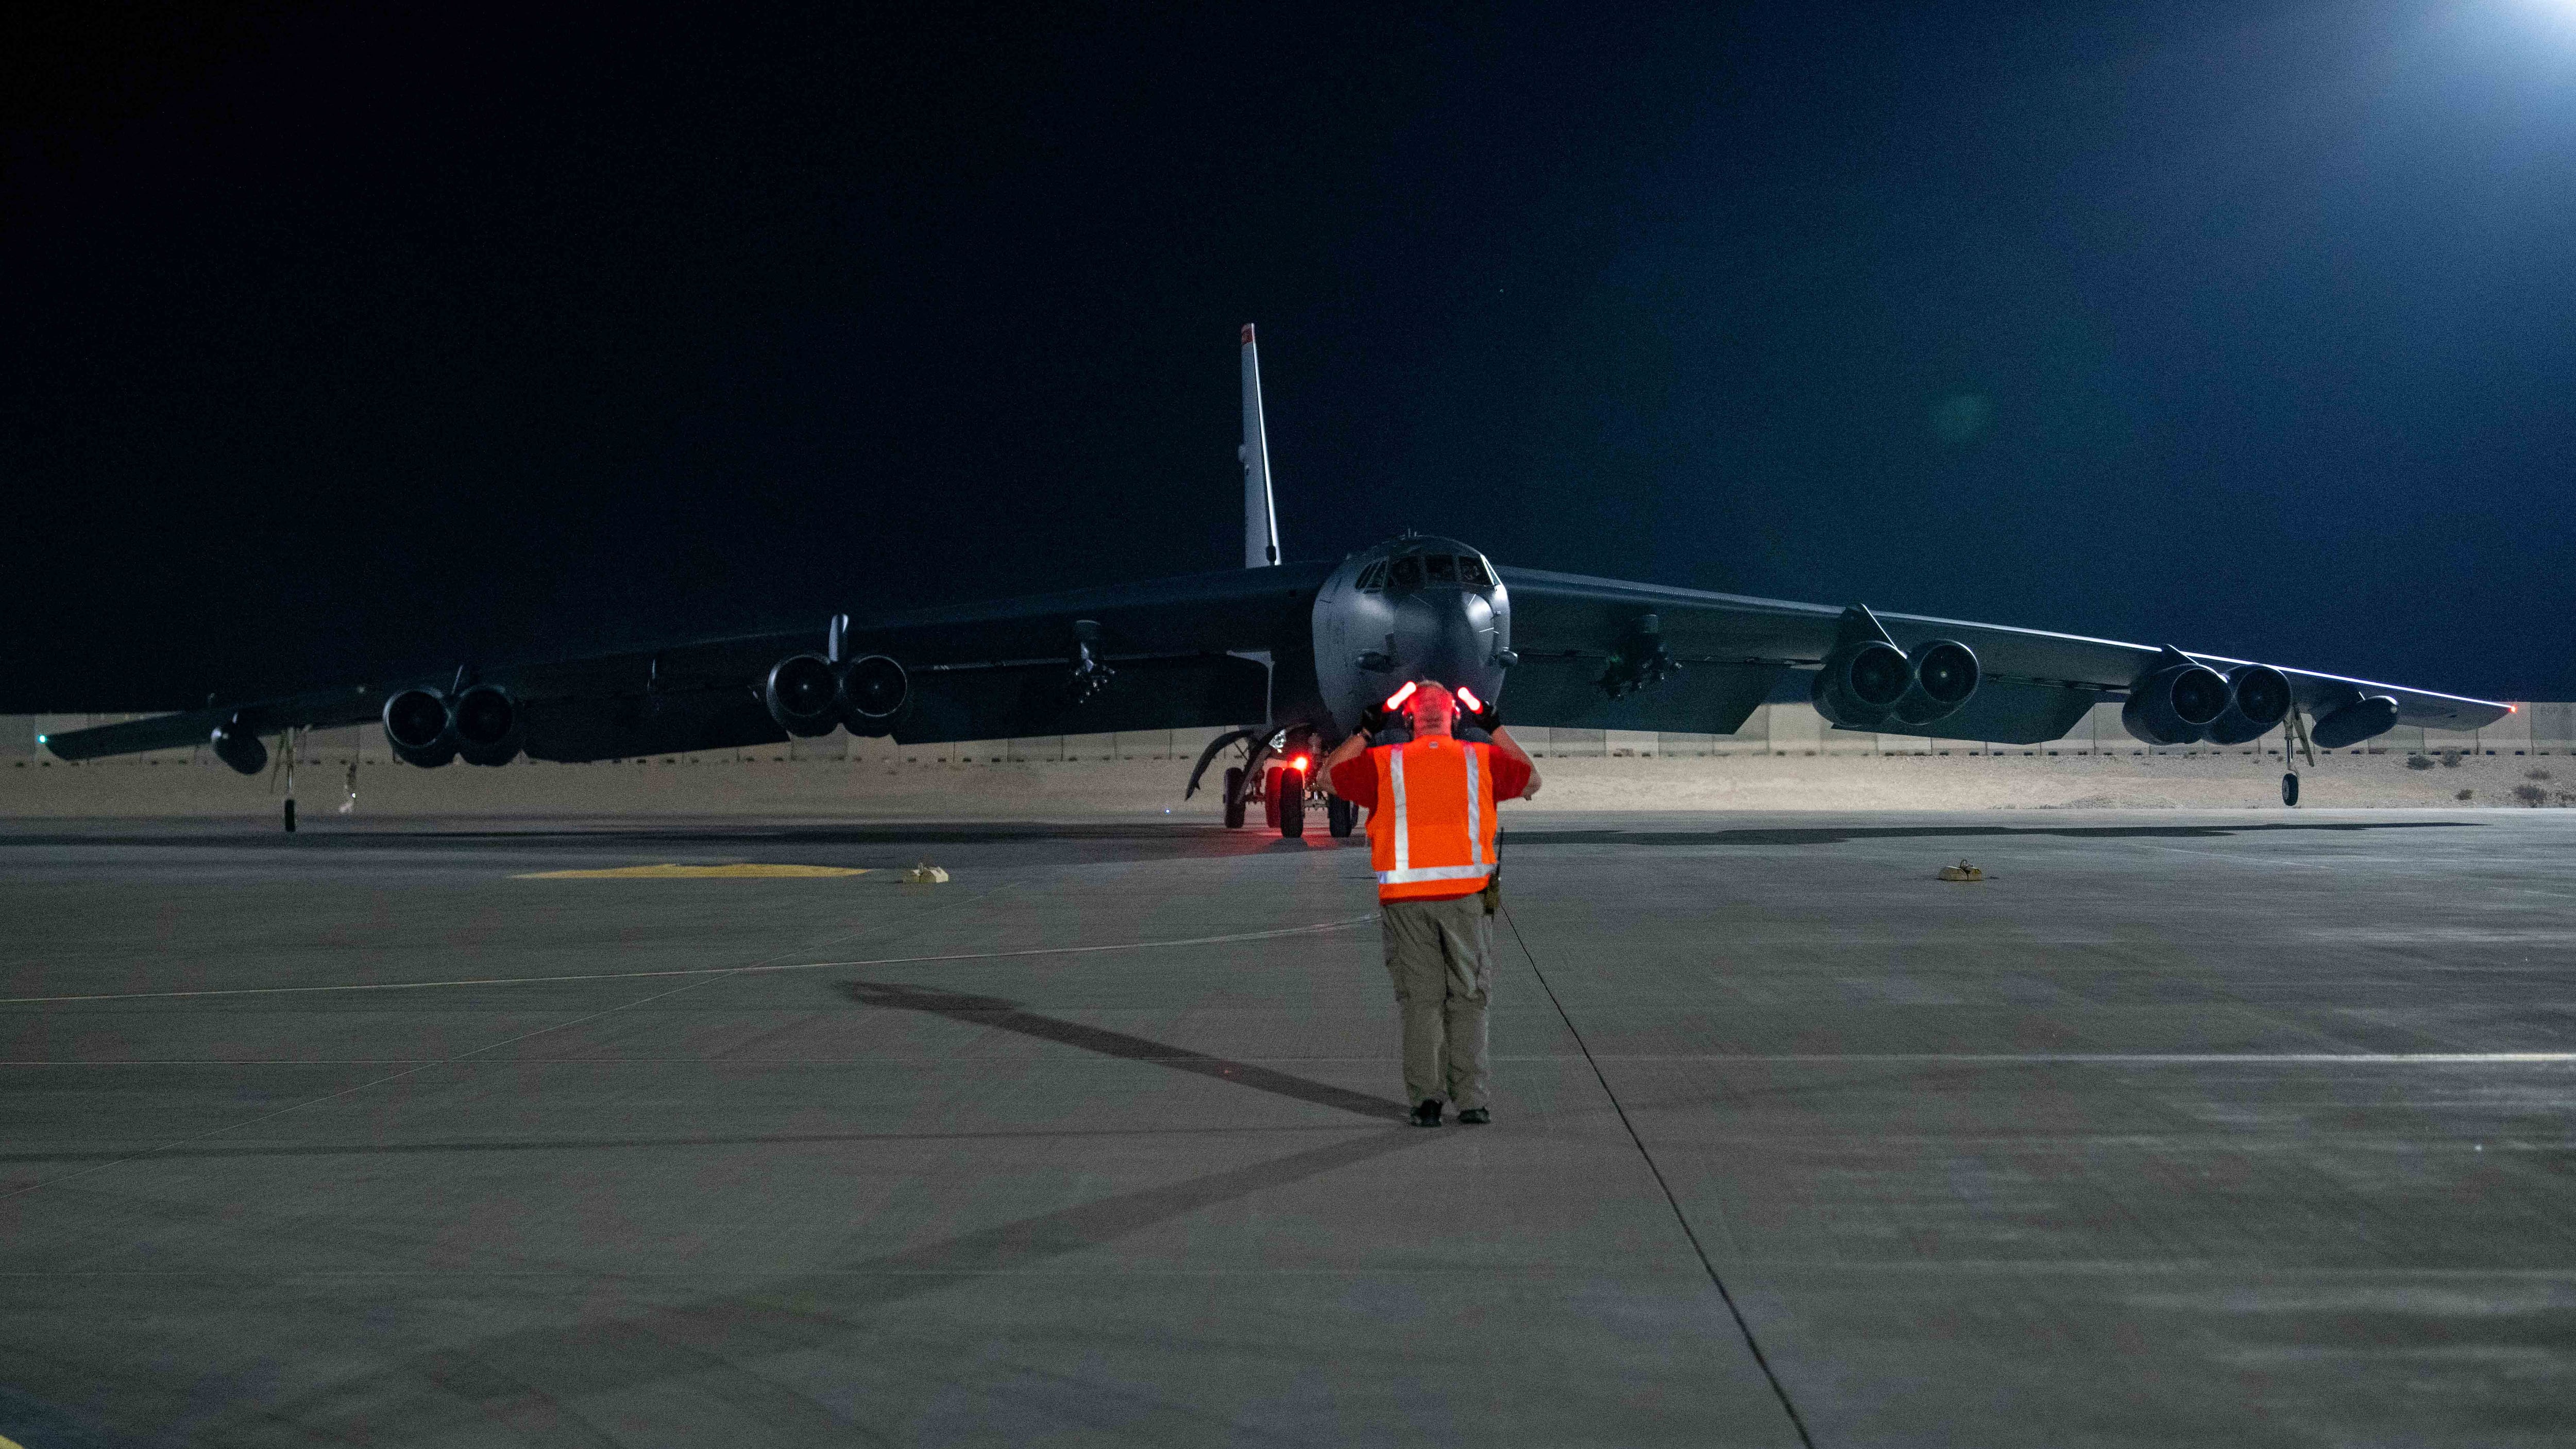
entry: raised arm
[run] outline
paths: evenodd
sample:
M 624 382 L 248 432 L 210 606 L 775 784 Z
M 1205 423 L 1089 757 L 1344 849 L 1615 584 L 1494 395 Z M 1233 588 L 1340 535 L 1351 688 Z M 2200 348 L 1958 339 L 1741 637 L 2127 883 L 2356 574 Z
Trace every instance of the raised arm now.
M 1318 773 L 1328 781 L 1336 768 L 1363 753 L 1369 746 L 1369 736 L 1365 731 L 1355 730 L 1341 741 L 1326 757 Z
M 1506 727 L 1497 726 L 1491 733 L 1492 744 L 1529 770 L 1528 781 L 1517 798 L 1524 800 L 1533 799 L 1539 790 L 1541 781 L 1540 774 L 1526 751 L 1511 736 Z

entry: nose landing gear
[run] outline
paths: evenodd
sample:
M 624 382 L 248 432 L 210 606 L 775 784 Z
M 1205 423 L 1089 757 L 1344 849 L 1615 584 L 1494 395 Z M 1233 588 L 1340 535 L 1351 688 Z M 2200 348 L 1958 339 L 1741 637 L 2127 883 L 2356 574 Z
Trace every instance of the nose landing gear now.
M 1315 731 L 1302 725 L 1277 732 L 1269 740 L 1250 743 L 1244 765 L 1228 768 L 1224 776 L 1224 818 L 1227 828 L 1241 828 L 1246 822 L 1250 803 L 1261 802 L 1265 824 L 1290 840 L 1303 837 L 1307 802 L 1315 792 L 1309 778 L 1319 753 Z

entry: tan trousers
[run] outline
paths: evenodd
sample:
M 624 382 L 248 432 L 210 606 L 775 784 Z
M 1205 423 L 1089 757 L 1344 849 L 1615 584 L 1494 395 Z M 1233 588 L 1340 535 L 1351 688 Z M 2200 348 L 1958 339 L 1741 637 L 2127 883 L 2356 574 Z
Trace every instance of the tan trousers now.
M 1385 958 L 1402 1016 L 1403 1068 L 1408 1103 L 1417 1103 L 1444 1095 L 1460 1111 L 1488 1106 L 1487 1050 L 1493 923 L 1480 894 L 1442 900 L 1381 901 Z

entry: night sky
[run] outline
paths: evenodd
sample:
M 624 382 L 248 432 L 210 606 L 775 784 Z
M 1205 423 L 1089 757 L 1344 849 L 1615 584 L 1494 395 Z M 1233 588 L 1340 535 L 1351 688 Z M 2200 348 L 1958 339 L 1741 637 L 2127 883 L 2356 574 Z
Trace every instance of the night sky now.
M 790 23 L 728 14 L 274 7 L 101 22 L 92 6 L 1 21 L 0 274 L 8 344 L 0 406 L 7 658 L 0 708 L 146 708 L 629 642 L 822 622 L 829 615 L 1227 568 L 1240 561 L 1235 328 L 1260 324 L 1281 524 L 1290 557 L 1331 557 L 1407 527 L 1460 534 L 1509 564 L 2111 635 L 2494 697 L 2576 698 L 2567 580 L 2576 552 L 2576 4 L 1812 6 L 1479 8 L 1439 17 L 1273 5 L 1138 21 L 1127 7 L 1051 10 L 1043 24 L 946 5 Z

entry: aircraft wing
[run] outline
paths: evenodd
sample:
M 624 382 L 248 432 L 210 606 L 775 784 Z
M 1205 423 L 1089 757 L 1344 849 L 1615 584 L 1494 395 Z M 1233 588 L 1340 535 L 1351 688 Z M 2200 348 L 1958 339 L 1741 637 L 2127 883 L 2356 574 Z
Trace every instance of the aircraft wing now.
M 1306 635 L 1314 592 L 1328 571 L 1324 565 L 1289 565 L 855 618 L 848 622 L 844 652 L 852 659 L 880 653 L 899 659 L 909 675 L 910 698 L 892 733 L 906 744 L 1047 734 L 1256 724 L 1268 719 L 1269 670 L 1243 655 Z M 687 640 L 566 659 L 511 664 L 235 703 L 48 736 L 45 747 L 60 758 L 75 760 L 205 744 L 221 728 L 255 739 L 292 728 L 349 726 L 377 720 L 390 697 L 411 687 L 450 692 L 472 684 L 498 685 L 525 711 L 525 748 L 532 758 L 575 761 L 770 744 L 788 738 L 762 701 L 768 671 L 785 657 L 823 651 L 825 630 Z M 1070 672 L 1084 642 L 1111 672 L 1086 698 L 1069 687 Z
M 1512 607 L 1512 645 L 1520 660 L 1509 673 L 1508 719 L 1538 725 L 1729 733 L 1737 729 L 1790 669 L 1815 666 L 1835 647 L 1845 611 L 1841 608 L 1525 569 L 1500 568 Z M 2152 665 L 2169 657 L 2163 647 L 1923 616 L 1876 614 L 1893 643 L 1908 649 L 1934 639 L 1956 640 L 1975 651 L 1984 679 L 1959 712 L 1923 726 L 1890 726 L 1898 732 L 2002 743 L 2037 743 L 2065 736 L 2096 703 L 2121 701 Z M 2399 723 L 2457 730 L 2477 729 L 2510 713 L 2508 705 L 2274 665 L 2288 678 L 2297 706 L 2316 716 L 2371 695 L 2393 698 Z M 1640 623 L 1651 614 L 1659 647 L 1682 669 L 1660 682 L 1615 696 L 1603 679 L 1622 663 L 1653 647 Z M 2185 651 L 2189 658 L 2223 671 L 2248 661 Z

